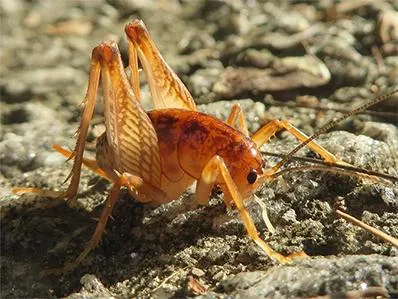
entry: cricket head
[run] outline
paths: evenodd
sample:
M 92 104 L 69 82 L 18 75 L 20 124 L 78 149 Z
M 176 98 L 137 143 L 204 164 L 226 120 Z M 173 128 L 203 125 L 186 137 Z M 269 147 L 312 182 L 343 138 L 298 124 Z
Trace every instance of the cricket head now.
M 264 177 L 266 162 L 255 144 L 251 139 L 244 137 L 244 140 L 236 143 L 231 143 L 225 150 L 225 154 L 221 152 L 220 155 L 224 160 L 232 179 L 236 186 L 240 195 L 245 199 L 250 198 L 254 191 L 256 191 L 264 182 Z M 224 195 L 229 193 L 223 187 Z

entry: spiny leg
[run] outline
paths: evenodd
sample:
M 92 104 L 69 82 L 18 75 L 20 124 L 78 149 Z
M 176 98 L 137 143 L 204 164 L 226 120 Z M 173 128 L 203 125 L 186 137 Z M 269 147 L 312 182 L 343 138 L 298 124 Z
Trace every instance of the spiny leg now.
M 18 187 L 12 189 L 12 193 L 32 193 L 36 194 L 41 197 L 51 198 L 55 199 L 59 199 L 63 198 L 67 195 L 65 191 L 55 191 L 32 187 Z M 105 173 L 97 164 L 96 160 L 89 159 L 82 157 L 82 164 L 89 169 L 98 175 L 111 182 L 111 180 Z M 74 157 L 74 153 L 63 148 L 57 144 L 53 144 L 52 147 L 66 158 L 71 159 Z
M 83 102 L 84 107 L 78 130 L 76 134 L 77 138 L 76 144 L 73 152 L 70 157 L 74 159 L 71 171 L 66 180 L 72 178 L 66 192 L 61 193 L 62 196 L 66 196 L 68 205 L 71 206 L 75 206 L 77 201 L 77 193 L 80 180 L 81 170 L 82 164 L 84 159 L 83 156 L 87 136 L 90 122 L 92 118 L 94 110 L 98 88 L 101 71 L 101 64 L 100 59 L 107 58 L 111 55 L 111 51 L 106 43 L 103 43 L 93 49 L 87 90 L 85 98 Z M 35 193 L 41 193 L 36 190 L 31 191 Z
M 144 24 L 141 20 L 134 20 L 126 26 L 125 31 L 128 39 L 129 49 L 132 49 L 129 54 L 131 59 L 135 62 L 134 57 L 136 51 L 145 72 L 149 87 L 151 92 L 152 100 L 155 109 L 168 108 L 178 108 L 192 110 L 196 110 L 196 105 L 189 91 L 163 58 L 146 28 Z M 138 72 L 138 68 L 134 64 L 130 64 L 130 68 L 133 68 L 133 74 Z
M 299 141 L 303 142 L 308 139 L 308 136 L 292 125 L 288 121 L 282 120 L 272 120 L 257 131 L 251 138 L 256 144 L 258 148 L 269 141 L 272 136 L 279 131 L 283 130 L 287 131 L 296 137 Z M 308 147 L 315 152 L 319 154 L 322 158 L 328 162 L 336 164 L 346 165 L 348 166 L 349 164 L 342 161 L 338 160 L 336 156 L 331 153 L 324 148 L 315 141 L 308 142 Z M 271 169 L 273 173 L 277 171 L 280 167 Z
M 92 53 L 91 63 L 88 86 L 85 98 L 83 104 L 84 104 L 84 108 L 77 134 L 77 140 L 74 151 L 74 161 L 72 169 L 68 177 L 71 177 L 71 181 L 66 192 L 67 199 L 70 206 L 76 205 L 77 197 L 77 192 L 79 184 L 84 150 L 90 122 L 92 118 L 94 110 L 100 75 L 101 68 L 97 53 L 96 51 L 98 47 L 95 47 Z
M 139 71 L 138 64 L 138 55 L 136 47 L 127 37 L 128 47 L 129 65 L 130 73 L 131 71 L 130 83 L 131 85 L 136 98 L 139 102 L 141 100 L 140 89 Z
M 57 275 L 70 271 L 77 267 L 94 248 L 97 247 L 105 229 L 107 222 L 112 212 L 116 202 L 119 196 L 121 187 L 125 186 L 131 189 L 136 189 L 142 184 L 142 180 L 138 177 L 130 174 L 125 173 L 120 176 L 119 180 L 115 182 L 106 200 L 96 227 L 95 231 L 92 236 L 90 240 L 87 244 L 85 248 L 81 253 L 74 261 L 65 263 L 63 267 L 45 270 L 40 273 L 42 277 L 50 274 Z
M 306 255 L 303 253 L 294 254 L 286 257 L 280 254 L 275 251 L 260 238 L 254 223 L 245 207 L 244 208 L 243 200 L 223 160 L 220 156 L 216 155 L 207 163 L 202 172 L 201 177 L 197 185 L 196 195 L 199 203 L 207 202 L 205 196 L 209 197 L 209 192 L 219 176 L 223 180 L 230 195 L 240 215 L 248 234 L 263 251 L 269 256 L 283 263 L 290 261 L 293 257 Z
M 232 126 L 237 128 L 240 131 L 246 136 L 249 136 L 249 134 L 247 126 L 245 119 L 244 114 L 239 104 L 233 104 L 229 115 L 226 121 L 226 123 Z M 239 122 L 236 126 L 235 124 L 236 120 Z
M 112 181 L 98 165 L 96 161 L 97 160 L 90 159 L 83 157 L 82 160 L 83 165 L 98 175 L 104 178 L 109 181 Z M 57 144 L 53 144 L 52 147 L 58 152 L 68 159 L 72 159 L 74 155 L 74 153 L 70 151 L 69 151 Z
M 70 175 L 72 178 L 67 191 L 68 204 L 72 206 L 76 204 L 76 199 L 77 191 L 80 179 L 80 175 L 84 149 L 90 122 L 93 114 L 101 71 L 106 71 L 102 75 L 102 85 L 106 107 L 113 106 L 125 101 L 136 101 L 135 93 L 139 94 L 139 85 L 138 78 L 133 78 L 138 73 L 137 62 L 137 54 L 132 48 L 129 55 L 132 60 L 130 67 L 133 69 L 132 81 L 129 85 L 122 66 L 120 54 L 116 44 L 113 42 L 104 42 L 93 49 L 92 56 L 89 80 L 87 92 L 84 102 L 84 108 L 78 131 L 77 141 L 74 152 L 74 164 Z M 110 123 L 113 118 L 111 115 L 106 116 L 107 128 L 111 125 L 118 126 L 115 122 Z M 133 115 L 136 111 L 137 104 L 133 108 Z M 130 94 L 131 85 L 133 88 L 132 94 Z M 111 132 L 115 133 L 115 128 L 112 128 Z M 117 90 L 119 97 L 115 97 Z M 113 137 L 112 133 L 107 137 Z M 140 106 L 138 110 L 142 109 Z

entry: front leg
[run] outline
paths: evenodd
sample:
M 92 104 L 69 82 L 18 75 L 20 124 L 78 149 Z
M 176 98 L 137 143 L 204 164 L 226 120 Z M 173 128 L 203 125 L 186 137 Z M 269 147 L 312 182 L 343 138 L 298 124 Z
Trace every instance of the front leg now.
M 242 197 L 226 166 L 224 161 L 220 156 L 216 155 L 207 163 L 202 172 L 200 180 L 198 182 L 196 192 L 197 201 L 202 204 L 207 203 L 210 196 L 211 190 L 216 182 L 217 178 L 221 178 L 225 185 L 234 204 L 238 211 L 250 238 L 253 239 L 256 244 L 261 247 L 266 254 L 282 263 L 289 262 L 293 257 L 306 255 L 302 252 L 289 256 L 283 256 L 275 251 L 260 238 L 257 230 L 252 219 L 249 214 L 244 205 Z

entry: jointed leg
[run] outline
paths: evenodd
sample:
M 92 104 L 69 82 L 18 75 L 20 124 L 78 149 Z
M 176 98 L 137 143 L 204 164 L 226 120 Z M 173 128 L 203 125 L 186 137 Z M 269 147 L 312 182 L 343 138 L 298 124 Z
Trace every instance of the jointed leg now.
M 129 68 L 131 73 L 130 82 L 134 93 L 137 100 L 140 101 L 140 83 L 139 76 L 138 59 L 138 55 L 137 50 L 134 44 L 128 39 L 127 38 L 128 44 L 129 64 Z
M 82 160 L 83 165 L 98 175 L 108 180 L 108 181 L 112 181 L 98 165 L 96 161 L 97 160 L 88 159 L 83 157 Z M 73 152 L 71 152 L 63 148 L 59 145 L 57 144 L 53 144 L 52 147 L 57 151 L 63 155 L 65 157 L 69 159 L 72 159 L 74 155 Z
M 80 123 L 79 128 L 77 132 L 77 140 L 76 145 L 74 151 L 74 161 L 73 166 L 71 172 L 67 178 L 71 177 L 71 181 L 66 192 L 67 199 L 70 206 L 74 206 L 76 204 L 78 187 L 80 179 L 81 167 L 83 160 L 83 154 L 84 150 L 90 122 L 94 111 L 96 96 L 98 88 L 100 74 L 101 68 L 100 63 L 94 49 L 93 51 L 90 70 L 88 87 L 86 95 L 84 102 L 84 108 Z
M 201 205 L 206 205 L 210 198 L 211 192 L 218 177 L 220 172 L 220 170 L 215 161 L 221 159 L 219 156 L 216 156 L 208 162 L 202 171 L 200 180 L 198 180 L 196 188 L 196 201 Z
M 241 217 L 249 236 L 265 251 L 267 255 L 283 263 L 288 262 L 292 257 L 286 257 L 276 252 L 259 237 L 258 232 L 248 212 L 244 206 L 242 198 L 222 158 L 218 156 L 214 156 L 206 165 L 203 171 L 197 186 L 196 194 L 198 202 L 202 203 L 206 202 L 212 187 L 216 181 L 218 176 L 220 175 L 225 184 L 236 207 Z M 305 254 L 299 253 L 300 257 Z
M 139 20 L 135 20 L 126 26 L 125 30 L 128 40 L 129 45 L 130 67 L 134 69 L 132 75 L 138 75 L 138 69 L 134 64 L 136 60 L 134 57 L 137 53 L 145 73 L 151 93 L 152 99 L 155 109 L 168 108 L 178 108 L 192 110 L 196 110 L 196 105 L 190 93 L 183 83 L 165 61 L 160 53 L 146 28 L 143 22 Z M 136 92 L 135 84 L 133 81 L 133 88 Z
M 63 198 L 67 195 L 65 191 L 55 191 L 32 187 L 19 187 L 11 189 L 13 193 L 34 193 L 41 197 L 57 199 Z M 89 169 L 94 172 L 98 175 L 109 181 L 112 181 L 105 173 L 97 164 L 96 160 L 87 159 L 83 157 L 82 160 L 82 164 Z M 52 147 L 57 151 L 70 160 L 74 157 L 74 153 L 63 148 L 57 144 L 53 144 Z
M 252 136 L 252 140 L 256 143 L 258 147 L 261 147 L 264 143 L 268 142 L 271 137 L 277 132 L 281 130 L 286 130 L 293 135 L 300 141 L 302 142 L 308 139 L 308 136 L 296 128 L 287 121 L 281 120 L 273 120 L 265 125 Z M 333 163 L 338 163 L 348 165 L 347 163 L 338 160 L 335 156 L 320 145 L 315 141 L 311 141 L 308 145 L 309 148 L 320 155 L 324 159 L 328 162 Z M 272 169 L 275 171 L 278 169 Z
M 41 272 L 42 276 L 53 274 L 58 275 L 72 270 L 81 263 L 91 250 L 95 248 L 98 244 L 101 238 L 106 226 L 108 220 L 111 214 L 120 193 L 121 186 L 125 186 L 131 189 L 139 187 L 142 182 L 140 178 L 130 174 L 124 174 L 120 176 L 119 180 L 115 182 L 111 190 L 105 203 L 103 208 L 94 233 L 81 254 L 72 262 L 67 262 L 63 267 L 59 268 L 45 270 Z
M 226 123 L 234 127 L 235 127 L 235 123 L 237 119 L 238 120 L 238 124 L 236 125 L 237 129 L 247 136 L 249 136 L 249 134 L 244 116 L 244 114 L 239 104 L 233 104 L 229 115 L 226 121 Z

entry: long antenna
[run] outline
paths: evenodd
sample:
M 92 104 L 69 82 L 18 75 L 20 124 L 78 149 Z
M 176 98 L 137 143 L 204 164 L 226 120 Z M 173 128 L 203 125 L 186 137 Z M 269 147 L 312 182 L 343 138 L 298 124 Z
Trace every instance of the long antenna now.
M 283 159 L 272 168 L 274 169 L 278 169 L 282 166 L 287 162 L 291 160 L 294 155 L 305 146 L 309 143 L 323 134 L 330 129 L 334 127 L 339 123 L 344 120 L 372 106 L 389 98 L 398 93 L 398 89 L 391 92 L 373 99 L 367 103 L 354 109 L 331 122 L 326 124 L 306 140 L 300 144 L 295 148 Z
M 367 175 L 385 179 L 394 182 L 398 182 L 398 177 L 393 175 L 383 173 L 358 167 L 347 165 L 336 164 L 322 160 L 313 158 L 303 157 L 291 156 L 291 160 L 295 161 L 299 161 L 313 163 L 322 165 L 328 167 L 333 167 L 355 173 L 359 173 Z M 271 156 L 275 157 L 284 158 L 287 156 L 285 154 L 281 154 L 270 152 L 265 151 L 261 153 L 264 155 Z M 280 176 L 282 174 L 289 172 L 293 169 L 296 169 L 297 167 L 293 168 L 288 168 L 275 173 L 272 177 L 276 176 Z M 323 169 L 328 169 L 327 167 Z M 306 169 L 305 167 L 304 165 L 304 169 Z
M 351 109 L 345 108 L 335 108 L 327 107 L 322 105 L 308 104 L 293 103 L 285 102 L 280 102 L 267 97 L 261 102 L 268 105 L 269 105 L 273 107 L 275 106 L 293 108 L 298 108 L 311 109 L 319 111 L 333 111 L 342 113 L 346 113 L 351 111 Z M 398 117 L 398 111 L 378 111 L 369 110 L 365 111 L 362 111 L 356 114 L 361 114 L 374 116 L 385 117 Z
M 375 181 L 379 183 L 384 183 L 389 186 L 393 185 L 390 181 L 398 181 L 398 178 L 394 177 L 387 179 L 383 177 L 383 179 L 389 180 L 387 181 L 380 181 L 381 178 L 379 176 L 364 174 L 365 173 L 339 168 L 333 168 L 325 166 L 317 165 L 305 165 L 307 166 L 289 167 L 277 172 L 271 175 L 271 178 L 274 179 L 278 177 L 287 173 L 297 172 L 312 171 L 321 171 L 338 174 L 347 175 L 349 171 L 351 176 L 355 176 L 359 178 L 363 178 Z
M 369 232 L 379 237 L 385 241 L 389 242 L 398 248 L 398 239 L 395 238 L 383 232 L 378 229 L 366 224 L 358 219 L 350 215 L 345 213 L 342 211 L 337 209 L 336 211 L 335 211 L 338 216 L 355 225 L 360 227 Z

